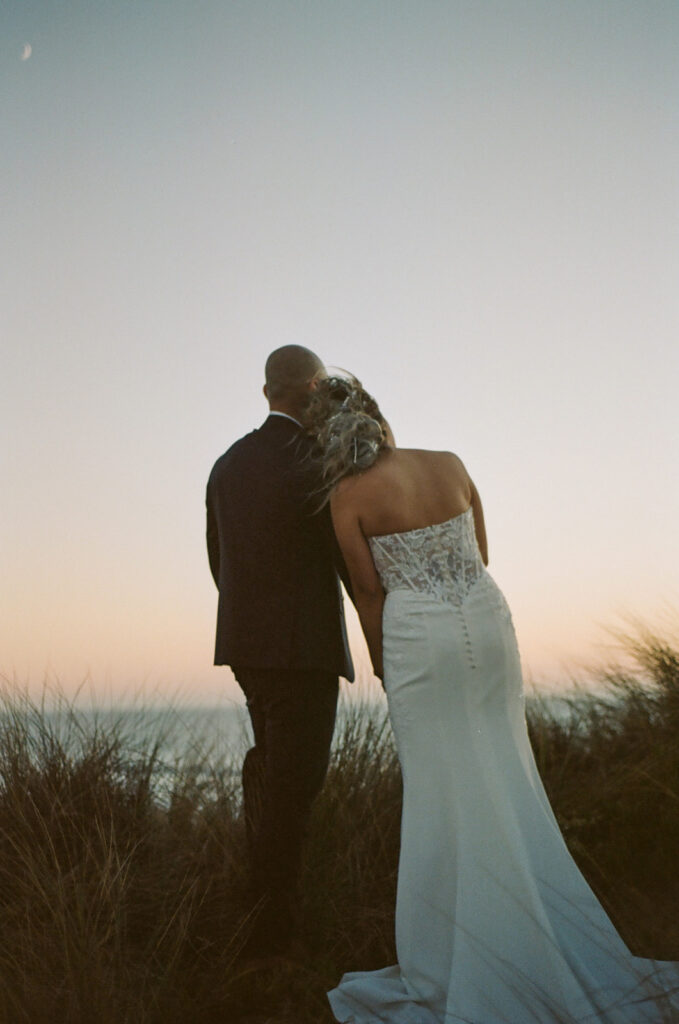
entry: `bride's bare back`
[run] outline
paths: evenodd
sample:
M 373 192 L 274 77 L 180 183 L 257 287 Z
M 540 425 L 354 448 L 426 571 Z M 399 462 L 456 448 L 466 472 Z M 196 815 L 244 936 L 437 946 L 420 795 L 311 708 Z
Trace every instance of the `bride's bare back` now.
M 452 453 L 413 449 L 388 448 L 382 452 L 373 466 L 362 474 L 345 478 L 335 490 L 332 503 L 334 518 L 344 518 L 348 515 L 356 519 L 364 537 L 403 532 L 444 522 L 462 513 L 471 505 L 473 509 L 477 537 L 483 559 L 487 564 L 487 546 L 481 503 L 476 489 L 461 460 Z
M 472 507 L 477 541 L 484 563 L 488 563 L 487 543 L 481 503 L 478 493 L 461 460 L 452 453 L 390 447 L 381 451 L 376 461 L 364 472 L 343 478 L 331 493 L 331 508 L 334 528 L 352 582 L 353 596 L 367 641 L 376 675 L 382 679 L 382 613 L 384 593 L 367 539 L 379 535 L 405 532 L 446 522 Z

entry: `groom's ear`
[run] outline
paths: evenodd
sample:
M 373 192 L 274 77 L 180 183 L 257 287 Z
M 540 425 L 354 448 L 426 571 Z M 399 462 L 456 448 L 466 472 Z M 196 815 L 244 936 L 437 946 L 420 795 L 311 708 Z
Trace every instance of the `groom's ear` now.
M 263 393 L 265 397 L 267 400 L 268 402 L 268 388 L 266 384 L 263 387 Z

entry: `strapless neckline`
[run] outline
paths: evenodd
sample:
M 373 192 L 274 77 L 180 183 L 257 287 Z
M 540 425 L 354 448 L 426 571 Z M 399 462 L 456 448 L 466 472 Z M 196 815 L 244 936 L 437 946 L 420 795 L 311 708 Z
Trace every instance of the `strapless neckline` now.
M 385 593 L 395 590 L 407 590 L 427 595 L 441 601 L 460 604 L 473 584 L 484 574 L 484 568 L 476 538 L 474 521 L 470 506 L 462 512 L 442 522 L 399 532 L 378 535 L 368 538 L 369 547 Z
M 459 513 L 442 522 L 431 524 L 426 526 L 403 531 L 398 531 L 391 533 L 373 535 L 367 538 L 368 541 L 377 540 L 377 541 L 392 537 L 398 537 L 418 534 L 432 530 L 436 530 L 447 526 L 464 516 L 473 510 L 471 505 Z

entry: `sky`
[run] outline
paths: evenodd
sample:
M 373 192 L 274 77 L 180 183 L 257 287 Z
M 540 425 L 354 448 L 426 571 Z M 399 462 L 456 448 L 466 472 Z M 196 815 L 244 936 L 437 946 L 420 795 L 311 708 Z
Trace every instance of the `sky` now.
M 8 683 L 39 691 L 45 680 L 98 699 L 169 698 L 208 703 L 239 695 L 228 669 L 212 666 L 216 598 L 204 544 L 204 492 L 210 468 L 222 450 L 264 420 L 263 365 L 270 350 L 293 341 L 313 348 L 327 363 L 355 372 L 378 400 L 401 446 L 454 450 L 463 459 L 484 500 L 492 572 L 512 607 L 527 683 L 556 687 L 607 652 L 610 628 L 630 614 L 652 622 L 678 610 L 679 435 L 677 409 L 679 382 L 679 4 L 617 0 L 448 0 L 243 0 L 5 0 L 0 13 L 0 111 L 2 191 L 0 540 L 0 672 Z M 350 632 L 362 676 L 368 678 L 367 659 L 354 615 Z

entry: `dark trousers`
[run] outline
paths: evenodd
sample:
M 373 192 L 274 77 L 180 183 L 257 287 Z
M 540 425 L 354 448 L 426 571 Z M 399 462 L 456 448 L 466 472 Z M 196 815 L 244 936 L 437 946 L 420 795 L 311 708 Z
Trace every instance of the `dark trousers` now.
M 233 668 L 234 674 L 245 695 L 254 733 L 254 746 L 247 752 L 242 773 L 245 818 L 254 898 L 266 897 L 270 904 L 278 907 L 283 918 L 291 913 L 299 871 L 304 833 L 312 803 L 322 786 L 327 770 L 338 696 L 338 677 L 321 671 L 241 668 Z

